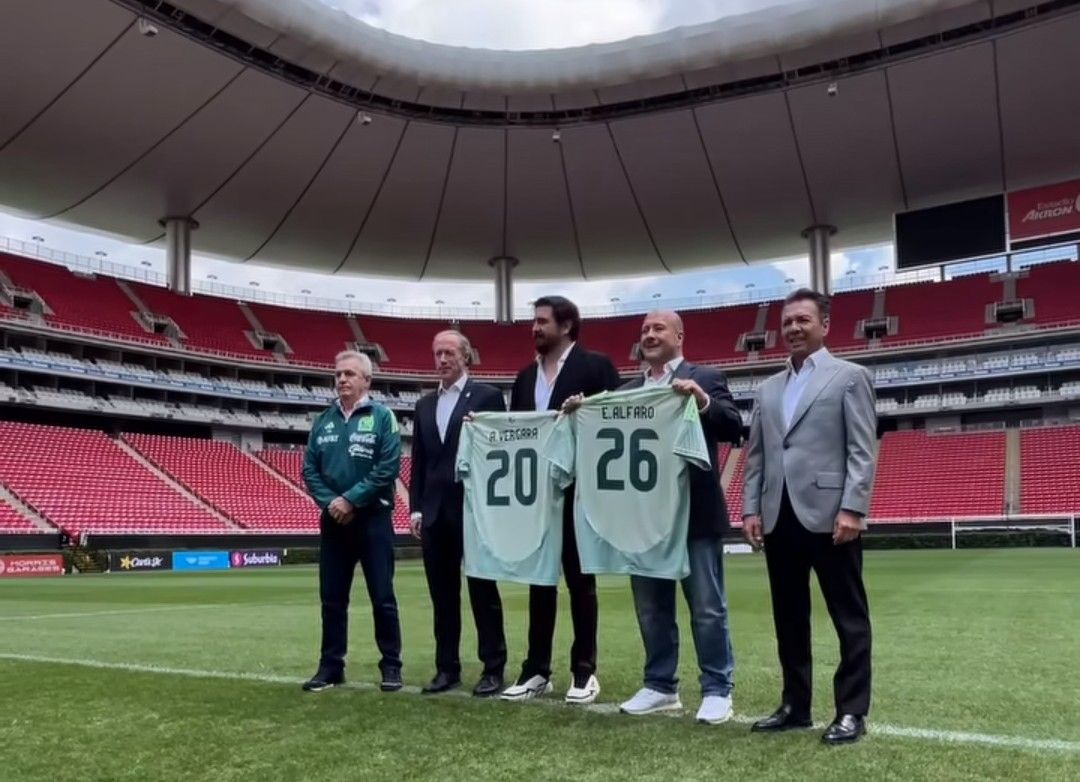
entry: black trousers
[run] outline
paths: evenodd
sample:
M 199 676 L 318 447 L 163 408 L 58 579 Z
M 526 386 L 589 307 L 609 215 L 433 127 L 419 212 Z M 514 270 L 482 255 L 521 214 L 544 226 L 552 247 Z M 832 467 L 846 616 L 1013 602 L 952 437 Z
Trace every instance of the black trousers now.
M 867 715 L 869 709 L 871 684 L 871 631 L 867 598 L 862 578 L 862 538 L 840 545 L 833 545 L 831 534 L 811 533 L 798 521 L 784 487 L 777 525 L 764 539 L 779 657 L 783 676 L 783 700 L 799 713 L 810 715 L 812 684 L 810 569 L 815 572 L 840 643 L 840 663 L 834 677 L 834 695 L 837 714 Z
M 459 652 L 461 629 L 461 569 L 463 557 L 463 531 L 460 519 L 448 518 L 441 513 L 433 523 L 424 527 L 422 533 L 422 546 L 424 566 L 433 610 L 437 670 L 455 676 L 460 676 L 461 666 Z M 478 655 L 486 674 L 502 675 L 505 667 L 507 650 L 504 632 L 502 605 L 496 581 L 466 577 L 470 601 L 478 639 Z
M 321 524 L 319 574 L 322 623 L 320 670 L 335 676 L 343 670 L 347 651 L 348 609 L 353 578 L 357 562 L 361 565 L 372 607 L 376 643 L 381 655 L 379 666 L 382 671 L 401 668 L 401 635 L 397 603 L 393 588 L 394 561 L 392 524 L 389 511 L 367 516 L 358 516 L 346 525 L 340 525 L 324 514 Z
M 576 677 L 586 677 L 595 673 L 597 664 L 598 606 L 595 575 L 582 574 L 573 522 L 573 486 L 566 492 L 563 516 L 563 539 L 562 566 L 570 597 L 570 606 L 574 637 L 570 652 L 571 673 Z M 557 614 L 558 590 L 556 586 L 530 586 L 529 610 L 528 653 L 522 672 L 524 676 L 540 675 L 550 679 L 553 641 Z

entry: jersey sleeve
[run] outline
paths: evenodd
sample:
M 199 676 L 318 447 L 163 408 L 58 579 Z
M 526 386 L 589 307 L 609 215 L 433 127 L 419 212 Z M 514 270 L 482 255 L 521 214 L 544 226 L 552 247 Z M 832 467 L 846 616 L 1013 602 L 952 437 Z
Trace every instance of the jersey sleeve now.
M 544 445 L 542 454 L 544 459 L 552 465 L 552 477 L 559 488 L 566 488 L 574 482 L 575 476 L 575 447 L 576 443 L 574 421 L 574 415 L 562 415 L 555 423 Z
M 458 447 L 455 457 L 454 470 L 454 481 L 463 482 L 470 474 L 473 451 L 474 433 L 476 429 L 476 423 L 467 421 L 462 424 L 460 432 Z
M 695 398 L 691 395 L 686 401 L 677 426 L 673 452 L 697 468 L 707 470 L 711 468 L 708 450 L 700 419 L 700 415 Z

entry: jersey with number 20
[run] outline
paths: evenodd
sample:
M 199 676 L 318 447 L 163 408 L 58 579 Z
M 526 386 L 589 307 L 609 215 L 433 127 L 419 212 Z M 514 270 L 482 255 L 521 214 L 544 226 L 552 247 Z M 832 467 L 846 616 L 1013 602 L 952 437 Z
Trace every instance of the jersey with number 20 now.
M 563 490 L 557 482 L 553 466 L 541 456 L 543 447 L 554 428 L 557 413 L 553 411 L 533 412 L 479 412 L 463 424 L 456 459 L 456 476 L 464 485 L 464 565 L 466 574 L 473 577 L 541 585 L 556 585 L 559 579 L 562 547 Z
M 710 469 L 708 453 L 695 398 L 679 395 L 667 385 L 624 391 L 606 392 L 586 399 L 577 411 L 559 420 L 543 454 L 555 465 L 561 484 L 575 483 L 574 511 L 575 531 L 583 573 L 617 573 L 679 580 L 689 574 L 687 547 L 689 516 L 689 469 Z

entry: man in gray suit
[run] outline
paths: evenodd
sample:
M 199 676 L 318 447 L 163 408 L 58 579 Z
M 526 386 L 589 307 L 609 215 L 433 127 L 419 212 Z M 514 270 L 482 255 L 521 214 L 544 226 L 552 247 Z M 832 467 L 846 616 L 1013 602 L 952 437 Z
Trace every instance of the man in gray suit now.
M 829 328 L 829 297 L 802 288 L 786 298 L 782 313 L 782 333 L 790 353 L 787 367 L 764 382 L 758 390 L 747 443 L 743 512 L 744 535 L 753 546 L 765 548 L 783 683 L 782 703 L 775 713 L 753 724 L 754 731 L 778 731 L 811 726 L 810 569 L 815 571 L 840 641 L 841 661 L 834 678 L 836 716 L 821 739 L 829 745 L 856 741 L 865 733 L 865 717 L 869 709 L 871 672 L 871 635 L 867 598 L 863 583 L 861 535 L 869 505 L 876 460 L 876 411 L 871 374 L 863 367 L 832 357 L 823 344 Z

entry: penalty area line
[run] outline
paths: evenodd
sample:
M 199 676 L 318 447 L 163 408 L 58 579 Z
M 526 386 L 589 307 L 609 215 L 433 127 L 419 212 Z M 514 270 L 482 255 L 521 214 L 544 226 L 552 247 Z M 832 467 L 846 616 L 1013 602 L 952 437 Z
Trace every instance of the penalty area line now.
M 1039 739 L 1026 737 L 912 727 L 870 722 L 867 727 L 870 734 L 893 738 L 918 740 L 956 745 L 1014 749 L 1036 752 L 1054 752 L 1080 755 L 1080 741 L 1057 739 Z M 255 682 L 298 686 L 302 681 L 296 677 L 270 673 L 232 672 L 75 658 L 67 658 L 7 652 L 0 652 L 0 661 L 63 665 L 95 669 L 153 674 L 189 678 Z M 536 698 L 525 701 L 523 705 L 557 707 L 604 715 L 618 715 L 619 711 L 616 703 L 596 703 L 570 707 L 555 699 Z M 378 685 L 370 682 L 350 682 L 343 689 L 366 691 L 378 691 Z M 420 687 L 406 685 L 400 692 L 416 695 L 420 694 Z M 458 689 L 446 695 L 472 699 L 467 691 Z M 754 720 L 744 716 L 735 716 L 732 721 L 741 724 L 749 724 Z M 665 716 L 680 716 L 675 712 L 661 712 Z

